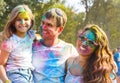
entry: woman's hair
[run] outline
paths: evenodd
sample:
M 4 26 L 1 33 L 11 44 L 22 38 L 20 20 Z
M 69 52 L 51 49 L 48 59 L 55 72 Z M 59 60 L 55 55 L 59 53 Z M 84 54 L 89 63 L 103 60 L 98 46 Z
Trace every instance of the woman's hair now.
M 105 32 L 98 26 L 93 24 L 94 25 L 90 24 L 92 25 L 87 25 L 84 29 L 83 31 L 85 31 L 89 30 L 94 32 L 96 36 L 96 42 L 98 45 L 95 49 L 93 53 L 92 53 L 90 57 L 87 61 L 83 68 L 83 77 L 84 83 L 112 83 L 110 76 L 110 74 L 114 75 L 115 77 L 114 68 L 115 70 L 115 65 L 112 53 L 110 50 L 109 46 L 109 42 Z
M 58 8 L 53 8 L 49 10 L 43 15 L 42 19 L 43 18 L 44 18 L 45 15 L 45 18 L 50 19 L 51 19 L 51 18 L 56 20 L 56 26 L 58 27 L 63 26 L 64 27 L 67 21 L 67 17 L 65 13 L 65 12 Z
M 9 39 L 12 34 L 16 32 L 16 29 L 14 25 L 15 24 L 15 20 L 20 12 L 24 10 L 25 11 L 27 12 L 30 17 L 32 23 L 30 28 L 29 31 L 32 27 L 33 28 L 35 20 L 34 19 L 34 15 L 33 15 L 31 10 L 28 6 L 23 4 L 24 5 L 19 5 L 17 6 L 11 11 L 10 16 L 4 28 L 3 33 L 3 39 Z

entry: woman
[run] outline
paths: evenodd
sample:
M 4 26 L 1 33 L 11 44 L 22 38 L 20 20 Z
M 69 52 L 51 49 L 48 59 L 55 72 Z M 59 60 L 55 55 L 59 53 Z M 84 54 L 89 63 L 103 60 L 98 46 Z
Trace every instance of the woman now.
M 90 24 L 92 25 L 88 25 L 79 33 L 77 43 L 77 49 L 79 54 L 80 55 L 74 58 L 69 58 L 66 63 L 67 67 L 67 74 L 65 79 L 65 83 L 116 83 L 115 76 L 115 74 L 113 70 L 117 69 L 116 68 L 113 57 L 112 53 L 109 48 L 109 44 L 108 39 L 105 33 L 99 26 Z

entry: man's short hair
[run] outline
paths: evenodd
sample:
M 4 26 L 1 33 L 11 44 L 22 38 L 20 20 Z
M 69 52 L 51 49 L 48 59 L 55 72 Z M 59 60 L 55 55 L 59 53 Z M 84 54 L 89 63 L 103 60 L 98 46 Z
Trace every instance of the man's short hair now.
M 51 19 L 52 18 L 56 20 L 56 27 L 65 26 L 65 25 L 67 21 L 67 17 L 64 11 L 58 8 L 53 8 L 49 10 L 42 16 L 44 16 L 48 19 Z

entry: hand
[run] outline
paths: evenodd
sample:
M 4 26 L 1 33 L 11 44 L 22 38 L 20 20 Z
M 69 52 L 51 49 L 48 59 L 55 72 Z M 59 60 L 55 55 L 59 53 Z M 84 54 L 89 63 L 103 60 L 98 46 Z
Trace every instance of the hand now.
M 7 79 L 5 83 L 12 83 L 12 81 L 8 79 L 8 81 Z

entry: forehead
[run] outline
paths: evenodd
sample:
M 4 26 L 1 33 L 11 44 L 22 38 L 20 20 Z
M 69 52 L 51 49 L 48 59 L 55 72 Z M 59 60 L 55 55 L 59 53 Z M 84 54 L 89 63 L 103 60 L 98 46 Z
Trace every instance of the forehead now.
M 96 39 L 95 33 L 92 31 L 86 30 L 88 31 L 83 32 L 83 35 L 87 38 L 91 40 L 95 41 Z
M 54 25 L 56 25 L 56 20 L 53 18 L 46 18 L 44 15 L 42 18 L 42 22 L 47 23 Z
M 27 13 L 29 12 L 20 12 L 17 17 L 22 19 L 26 18 L 30 18 L 29 14 Z

